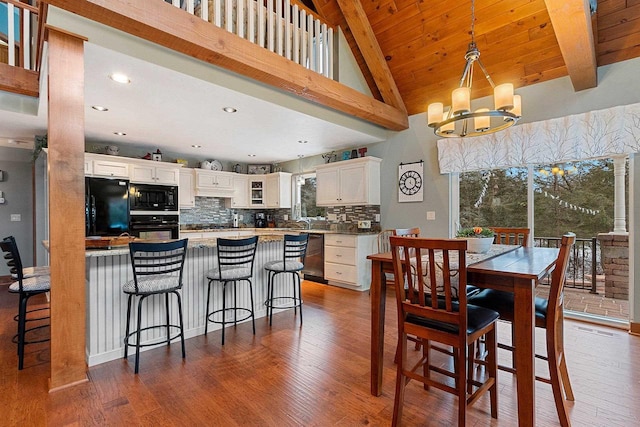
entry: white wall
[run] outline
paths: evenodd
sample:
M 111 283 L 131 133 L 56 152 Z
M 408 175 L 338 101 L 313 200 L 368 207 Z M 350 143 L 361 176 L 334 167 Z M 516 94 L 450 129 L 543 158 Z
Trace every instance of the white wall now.
M 0 170 L 4 172 L 4 177 L 0 184 L 0 189 L 6 202 L 0 205 L 0 239 L 12 235 L 16 238 L 22 262 L 25 266 L 33 265 L 32 206 L 32 165 L 31 161 L 32 151 L 23 149 L 0 147 Z M 3 258 L 0 263 L 0 276 L 9 275 L 9 269 Z M 12 213 L 21 215 L 21 221 L 15 222 L 10 220 Z

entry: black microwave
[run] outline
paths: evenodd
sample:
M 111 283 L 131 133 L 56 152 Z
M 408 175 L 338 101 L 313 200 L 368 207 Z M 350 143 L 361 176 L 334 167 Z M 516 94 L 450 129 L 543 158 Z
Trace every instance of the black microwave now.
M 178 186 L 153 185 L 147 184 L 132 184 L 130 186 L 130 211 L 178 211 Z

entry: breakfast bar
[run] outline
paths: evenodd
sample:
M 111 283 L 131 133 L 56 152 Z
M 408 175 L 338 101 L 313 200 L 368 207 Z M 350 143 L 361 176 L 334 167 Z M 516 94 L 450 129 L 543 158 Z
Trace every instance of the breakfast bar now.
M 104 250 L 87 250 L 86 255 L 87 303 L 87 364 L 91 366 L 123 357 L 124 348 L 123 341 L 126 324 L 127 297 L 122 290 L 122 285 L 133 278 L 128 246 Z M 207 282 L 206 273 L 216 265 L 216 239 L 195 238 L 189 240 L 183 275 L 182 301 L 185 338 L 201 335 L 204 331 Z M 266 316 L 266 309 L 263 304 L 265 299 L 267 278 L 263 267 L 265 263 L 282 256 L 283 235 L 260 235 L 255 260 L 252 281 L 254 285 L 255 318 Z M 143 303 L 143 323 L 158 322 L 164 315 L 163 305 L 156 303 L 150 298 Z M 142 342 L 149 342 L 162 336 L 162 330 L 156 329 L 143 332 Z M 212 286 L 212 304 L 221 305 L 221 286 Z M 237 293 L 238 303 L 247 307 L 250 303 L 250 295 L 244 290 Z M 217 330 L 221 325 L 209 324 L 209 330 Z M 177 307 L 171 307 L 171 313 L 177 312 Z

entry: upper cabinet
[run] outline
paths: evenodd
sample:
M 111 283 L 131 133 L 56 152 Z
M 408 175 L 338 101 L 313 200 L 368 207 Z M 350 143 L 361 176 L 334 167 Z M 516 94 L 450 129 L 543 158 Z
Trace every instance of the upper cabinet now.
M 291 173 L 281 172 L 273 173 L 266 175 L 266 208 L 291 208 L 292 203 L 291 186 Z
M 147 160 L 89 153 L 85 153 L 84 168 L 86 176 L 102 177 L 125 178 L 129 179 L 133 183 L 143 183 L 178 186 L 180 179 L 180 165 L 176 164 L 164 163 Z
M 265 196 L 266 188 L 266 180 L 265 175 L 251 175 L 248 181 L 249 183 L 249 207 L 254 208 L 262 208 L 266 207 L 266 200 Z
M 249 202 L 249 176 L 244 174 L 234 174 L 233 179 L 233 184 L 234 190 L 232 198 L 227 202 L 226 206 L 229 208 L 246 208 L 250 207 Z
M 179 199 L 179 208 L 191 208 L 195 206 L 195 202 L 194 183 L 195 181 L 193 169 L 180 169 L 179 193 L 178 191 Z
M 91 165 L 88 165 L 85 159 L 85 171 L 89 170 L 91 171 L 90 175 L 97 177 L 129 178 L 129 164 L 125 162 L 107 160 L 99 158 L 90 158 Z
M 132 163 L 129 168 L 130 174 L 129 178 L 132 183 L 146 183 L 164 185 L 179 185 L 180 181 L 180 167 L 177 165 L 171 166 L 167 164 L 159 164 L 159 162 L 150 162 L 146 164 L 142 164 Z
M 380 205 L 380 169 L 381 159 L 373 157 L 365 157 L 321 165 L 316 167 L 316 178 L 317 182 L 316 203 L 319 206 L 373 205 Z
M 233 184 L 233 178 L 235 173 L 228 172 L 214 171 L 199 169 L 195 169 L 196 196 L 217 197 L 232 197 L 234 189 Z

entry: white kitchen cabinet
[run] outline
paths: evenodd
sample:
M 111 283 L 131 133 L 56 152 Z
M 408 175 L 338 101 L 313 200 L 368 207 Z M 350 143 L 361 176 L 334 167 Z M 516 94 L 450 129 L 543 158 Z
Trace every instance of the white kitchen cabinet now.
M 343 287 L 365 290 L 370 288 L 371 274 L 371 269 L 370 262 L 365 258 L 369 255 L 376 252 L 375 244 L 376 242 L 376 235 L 336 234 L 325 234 L 324 272 L 325 278 L 331 284 Z
M 195 180 L 196 196 L 219 197 L 232 197 L 234 189 L 233 184 L 233 178 L 236 173 L 195 169 Z
M 179 208 L 191 208 L 195 206 L 195 192 L 194 194 L 195 186 L 195 178 L 193 169 L 180 169 L 179 186 Z
M 129 178 L 132 183 L 145 183 L 163 185 L 170 185 L 177 186 L 180 182 L 180 167 L 176 166 L 170 166 L 166 164 L 157 164 L 160 162 L 146 161 L 149 163 L 145 164 L 131 163 L 129 168 L 130 174 Z
M 279 172 L 277 173 L 273 173 L 266 175 L 266 193 L 265 195 L 267 208 L 291 208 L 292 199 L 291 192 L 291 173 Z
M 317 188 L 316 197 L 316 205 L 321 206 L 371 205 L 380 205 L 380 167 L 381 159 L 373 157 L 365 157 L 317 166 L 316 171 Z
M 246 208 L 250 207 L 249 202 L 249 179 L 248 175 L 240 174 L 235 174 L 233 177 L 233 187 L 234 189 L 232 197 L 226 205 L 226 207 L 231 208 Z
M 93 164 L 92 160 L 85 157 L 84 162 L 84 175 L 87 176 L 92 176 L 93 172 Z
M 105 160 L 101 159 L 92 159 L 92 176 L 96 177 L 100 177 L 129 178 L 129 164 L 125 162 Z
M 259 176 L 251 176 L 249 179 L 249 207 L 254 208 L 262 208 L 266 207 L 266 201 L 265 197 L 266 187 L 266 179 L 263 174 Z

